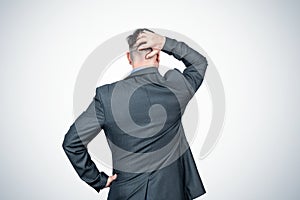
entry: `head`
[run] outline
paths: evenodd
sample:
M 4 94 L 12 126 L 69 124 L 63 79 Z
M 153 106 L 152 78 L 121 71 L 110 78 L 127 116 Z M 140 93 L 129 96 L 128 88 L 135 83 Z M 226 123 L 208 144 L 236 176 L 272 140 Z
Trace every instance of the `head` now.
M 154 33 L 154 32 L 148 29 L 144 28 L 140 29 L 136 29 L 133 33 L 133 34 L 128 36 L 127 39 L 128 44 L 129 46 L 129 50 L 127 53 L 127 57 L 130 65 L 134 68 L 141 66 L 154 66 L 158 67 L 159 65 L 159 53 L 156 55 L 150 58 L 146 58 L 146 55 L 152 51 L 152 49 L 151 48 L 140 50 L 138 50 L 139 45 L 138 47 L 136 44 L 138 36 L 144 31 L 146 30 L 150 32 Z

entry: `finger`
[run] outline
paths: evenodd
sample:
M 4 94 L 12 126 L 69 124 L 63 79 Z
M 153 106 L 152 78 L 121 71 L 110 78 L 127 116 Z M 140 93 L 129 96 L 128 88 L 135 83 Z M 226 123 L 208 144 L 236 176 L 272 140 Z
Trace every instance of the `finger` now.
M 143 30 L 145 31 L 142 31 L 142 33 L 149 34 L 153 34 L 153 33 L 147 30 Z
M 144 33 L 140 33 L 137 38 L 137 40 L 143 38 L 147 37 L 146 36 Z
M 111 184 L 116 178 L 115 174 L 114 176 L 110 176 L 108 179 L 105 187 L 110 187 Z M 115 175 L 115 179 L 114 177 Z
M 114 180 L 117 178 L 117 174 L 114 174 L 112 177 L 113 181 Z
M 106 184 L 105 187 L 109 187 L 110 185 L 110 180 L 108 179 Z
M 135 45 L 138 46 L 142 44 L 142 43 L 146 43 L 147 41 L 147 39 L 145 38 L 141 38 L 137 40 Z
M 158 55 L 159 50 L 152 50 L 151 52 L 146 55 L 146 57 L 147 59 L 152 57 L 156 55 L 157 53 Z
M 141 50 L 146 49 L 152 47 L 147 43 L 143 43 L 145 44 L 140 44 L 142 45 L 138 46 L 138 50 Z
M 148 34 L 152 32 L 150 32 L 145 30 L 143 31 L 139 34 L 137 38 L 142 37 L 147 37 Z

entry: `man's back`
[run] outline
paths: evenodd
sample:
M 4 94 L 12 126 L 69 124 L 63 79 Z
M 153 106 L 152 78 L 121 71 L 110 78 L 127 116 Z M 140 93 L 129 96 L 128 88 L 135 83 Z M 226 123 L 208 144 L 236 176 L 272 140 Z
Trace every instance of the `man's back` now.
M 103 128 L 111 149 L 112 153 L 114 172 L 118 174 L 118 178 L 112 183 L 110 190 L 109 199 L 126 199 L 130 196 L 133 199 L 146 199 L 145 195 L 149 195 L 147 199 L 184 199 L 184 171 L 182 154 L 188 150 L 188 144 L 185 138 L 181 120 L 184 109 L 191 97 L 191 93 L 186 86 L 181 73 L 176 70 L 169 70 L 163 78 L 156 67 L 149 67 L 133 73 L 123 80 L 107 85 L 99 87 L 99 94 L 105 109 L 105 116 L 106 120 Z M 189 151 L 185 155 L 184 159 L 193 159 Z M 195 166 L 190 166 L 191 170 L 193 176 L 197 175 L 195 170 Z M 192 178 L 200 179 L 197 176 Z M 193 160 L 187 160 L 188 163 Z M 193 162 L 189 165 L 195 165 Z
M 93 101 L 88 108 L 74 123 L 74 127 L 69 130 L 70 139 L 66 136 L 65 141 L 81 141 L 85 148 L 89 141 L 95 137 L 97 131 L 104 130 L 113 157 L 113 174 L 118 174 L 117 179 L 111 183 L 108 199 L 139 199 L 156 199 L 170 199 L 174 200 L 191 199 L 206 193 L 198 172 L 181 123 L 181 118 L 187 104 L 202 83 L 207 64 L 206 59 L 183 43 L 167 38 L 162 51 L 182 60 L 187 67 L 182 74 L 178 69 L 169 70 L 163 77 L 158 71 L 157 67 L 148 67 L 134 72 L 123 80 L 98 87 Z M 99 192 L 104 187 L 107 176 L 104 172 L 98 172 L 86 151 L 84 161 L 90 165 L 90 170 L 84 169 L 78 158 L 74 158 L 76 154 L 71 142 L 66 142 L 64 149 L 80 177 Z M 88 177 L 85 172 L 92 174 Z M 77 132 L 77 137 L 73 135 Z M 93 177 L 94 173 L 94 179 L 88 179 Z

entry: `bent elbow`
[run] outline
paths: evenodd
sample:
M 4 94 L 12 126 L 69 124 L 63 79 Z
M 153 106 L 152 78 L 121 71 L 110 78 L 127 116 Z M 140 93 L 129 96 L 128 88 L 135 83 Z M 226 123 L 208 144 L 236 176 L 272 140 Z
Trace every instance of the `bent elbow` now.
M 65 135 L 63 142 L 62 143 L 62 147 L 65 152 L 68 150 L 69 144 L 67 140 L 66 141 L 66 137 Z

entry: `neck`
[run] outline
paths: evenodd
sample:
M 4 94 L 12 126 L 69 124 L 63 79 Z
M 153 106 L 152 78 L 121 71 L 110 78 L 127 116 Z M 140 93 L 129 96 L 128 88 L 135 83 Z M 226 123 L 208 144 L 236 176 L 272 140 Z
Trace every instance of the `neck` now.
M 155 63 L 153 62 L 135 62 L 132 64 L 132 68 L 134 69 L 140 67 L 158 67 L 159 65 L 156 61 Z

